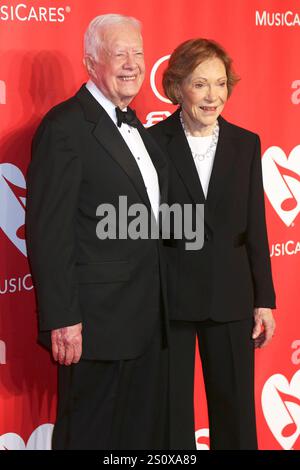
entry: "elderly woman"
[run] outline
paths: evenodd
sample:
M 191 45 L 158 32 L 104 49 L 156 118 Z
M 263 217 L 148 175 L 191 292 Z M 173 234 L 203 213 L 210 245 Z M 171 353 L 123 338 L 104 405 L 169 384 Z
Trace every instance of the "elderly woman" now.
M 266 227 L 261 166 L 260 141 L 258 135 L 226 121 L 221 115 L 234 86 L 238 80 L 232 69 L 232 61 L 222 47 L 213 41 L 202 39 L 193 39 L 180 44 L 173 53 L 163 77 L 163 84 L 166 95 L 179 109 L 169 117 L 149 130 L 169 157 L 170 165 L 170 181 L 169 204 L 175 203 L 192 205 L 203 204 L 205 216 L 204 245 L 199 251 L 186 250 L 185 239 L 166 241 L 165 249 L 168 265 L 168 281 L 171 327 L 171 370 L 170 375 L 171 397 L 171 449 L 195 449 L 193 398 L 195 344 L 198 339 L 208 405 L 211 449 L 257 449 L 254 395 L 254 348 L 266 346 L 273 336 L 275 325 L 271 309 L 275 307 L 275 297 L 272 279 Z

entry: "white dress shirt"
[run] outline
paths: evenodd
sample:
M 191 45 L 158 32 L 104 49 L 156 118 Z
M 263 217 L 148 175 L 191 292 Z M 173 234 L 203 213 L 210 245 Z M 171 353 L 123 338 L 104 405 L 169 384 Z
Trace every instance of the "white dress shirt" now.
M 216 149 L 216 145 L 212 152 L 210 152 L 208 156 L 204 156 L 206 152 L 210 146 L 214 135 L 204 136 L 205 137 L 197 136 L 192 136 L 188 135 L 187 138 L 194 160 L 205 197 L 206 199 L 207 195 L 208 189 L 214 161 Z
M 125 123 L 124 123 L 119 127 L 117 126 L 116 107 L 108 98 L 106 98 L 93 81 L 89 80 L 85 86 L 92 95 L 105 110 L 116 126 L 126 143 L 135 159 L 141 173 L 147 192 L 151 207 L 156 219 L 158 219 L 160 196 L 158 176 L 155 168 L 137 128 L 132 127 Z M 128 109 L 126 108 L 121 111 L 125 111 Z

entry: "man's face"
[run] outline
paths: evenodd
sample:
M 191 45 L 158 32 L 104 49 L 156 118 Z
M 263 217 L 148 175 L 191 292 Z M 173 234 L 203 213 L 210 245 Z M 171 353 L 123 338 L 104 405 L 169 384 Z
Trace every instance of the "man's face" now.
M 92 79 L 105 96 L 117 106 L 122 109 L 127 106 L 138 93 L 143 82 L 145 74 L 145 69 L 142 38 L 139 30 L 129 23 L 122 23 L 107 27 L 102 34 L 102 46 L 98 53 L 98 57 L 97 61 L 91 59 L 90 67 L 88 69 Z

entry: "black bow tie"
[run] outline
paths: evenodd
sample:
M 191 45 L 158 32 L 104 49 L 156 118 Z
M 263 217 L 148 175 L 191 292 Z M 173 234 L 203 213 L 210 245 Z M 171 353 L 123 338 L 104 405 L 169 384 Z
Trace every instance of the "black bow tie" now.
M 136 116 L 136 112 L 131 109 L 128 106 L 127 111 L 123 111 L 118 107 L 116 107 L 117 124 L 120 128 L 123 122 L 133 127 L 137 127 L 139 122 Z

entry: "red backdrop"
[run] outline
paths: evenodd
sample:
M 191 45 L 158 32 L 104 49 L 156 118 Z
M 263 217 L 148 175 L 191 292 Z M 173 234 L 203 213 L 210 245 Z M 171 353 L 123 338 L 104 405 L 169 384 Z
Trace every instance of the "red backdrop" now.
M 56 370 L 47 353 L 35 343 L 37 327 L 34 294 L 29 273 L 24 238 L 24 209 L 26 202 L 25 175 L 30 156 L 30 144 L 33 133 L 41 118 L 50 107 L 74 93 L 86 78 L 82 60 L 82 36 L 89 22 L 95 15 L 113 12 L 135 16 L 143 22 L 147 71 L 146 80 L 134 106 L 145 124 L 149 125 L 173 111 L 174 107 L 166 101 L 161 88 L 161 74 L 166 63 L 165 59 L 182 40 L 199 36 L 215 39 L 225 47 L 234 59 L 235 68 L 241 79 L 227 105 L 224 115 L 230 121 L 259 133 L 262 140 L 264 182 L 271 254 L 278 308 L 276 312 L 277 332 L 270 346 L 256 354 L 256 397 L 260 449 L 300 449 L 300 340 L 299 299 L 300 273 L 299 268 L 300 246 L 300 144 L 299 140 L 300 80 L 299 59 L 300 9 L 298 0 L 153 0 L 146 2 L 135 0 L 71 0 L 49 1 L 36 0 L 21 3 L 16 1 L 0 2 L 0 47 L 1 51 L 0 92 L 1 151 L 0 158 L 0 449 L 27 448 L 48 448 L 55 415 L 56 395 Z M 195 392 L 196 428 L 199 449 L 209 448 L 206 408 L 199 361 L 197 361 Z

